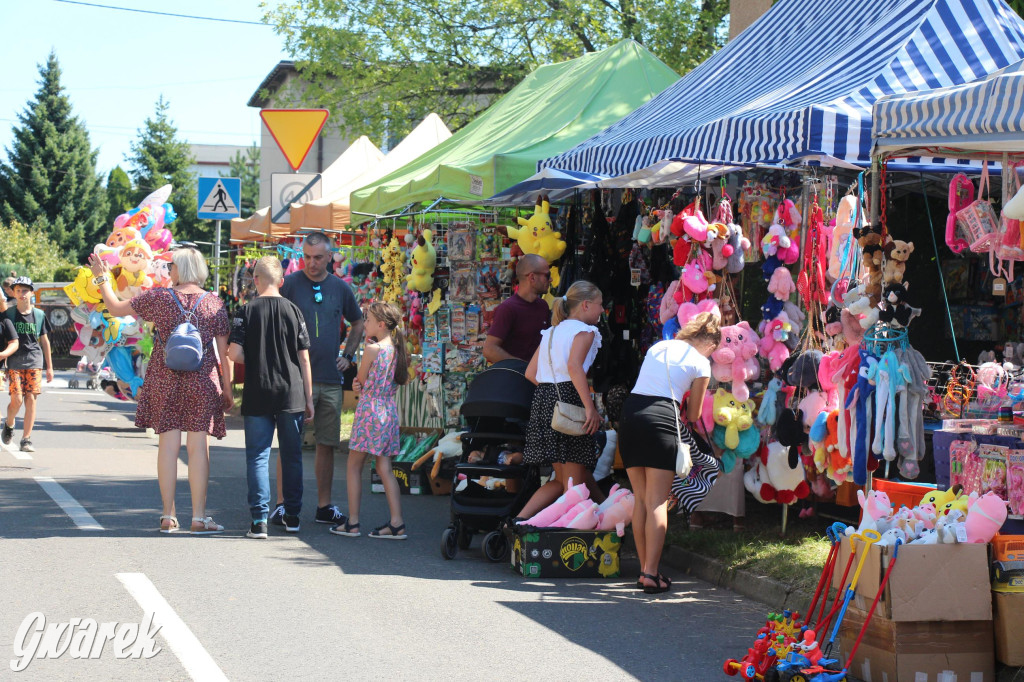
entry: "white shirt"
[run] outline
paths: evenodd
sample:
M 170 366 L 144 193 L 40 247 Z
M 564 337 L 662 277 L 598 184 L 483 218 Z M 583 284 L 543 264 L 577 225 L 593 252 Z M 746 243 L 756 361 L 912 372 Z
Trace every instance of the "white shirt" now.
M 681 340 L 667 340 L 656 343 L 647 352 L 632 392 L 641 395 L 669 398 L 681 402 L 683 397 L 690 389 L 692 382 L 698 378 L 711 378 L 711 369 L 709 360 L 686 342 Z M 669 369 L 666 374 L 666 363 Z M 670 388 L 669 377 L 672 383 Z
M 560 324 L 541 331 L 542 340 L 538 349 L 537 378 L 538 383 L 558 383 L 571 381 L 567 365 L 572 344 L 577 334 L 584 332 L 594 332 L 594 337 L 583 364 L 583 371 L 587 372 L 595 360 L 598 350 L 601 346 L 601 334 L 597 328 L 574 319 L 565 319 Z M 548 351 L 549 337 L 553 334 L 551 348 L 550 363 Z

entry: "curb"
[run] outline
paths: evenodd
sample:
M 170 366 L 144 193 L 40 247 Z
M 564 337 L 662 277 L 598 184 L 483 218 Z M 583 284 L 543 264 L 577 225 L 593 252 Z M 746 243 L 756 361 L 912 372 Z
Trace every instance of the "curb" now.
M 773 609 L 787 609 L 800 612 L 807 607 L 813 594 L 792 588 L 778 581 L 741 569 L 729 569 L 718 561 L 672 545 L 666 547 L 662 560 L 670 566 L 691 576 L 732 591 L 765 604 Z

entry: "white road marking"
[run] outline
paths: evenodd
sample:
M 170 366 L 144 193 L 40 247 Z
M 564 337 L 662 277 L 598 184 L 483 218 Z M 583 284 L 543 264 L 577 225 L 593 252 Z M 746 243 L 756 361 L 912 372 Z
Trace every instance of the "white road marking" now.
M 153 612 L 153 623 L 160 626 L 160 634 L 193 680 L 216 681 L 228 679 L 220 668 L 189 628 L 173 609 L 144 573 L 119 573 L 115 575 L 145 612 Z
M 99 392 L 88 390 L 47 390 L 43 389 L 42 394 L 47 395 L 74 395 L 87 397 L 94 394 L 98 395 Z
M 58 483 L 51 477 L 37 476 L 33 478 L 42 488 L 65 512 L 81 530 L 90 531 L 103 531 L 104 529 L 85 509 L 78 501 L 74 498 Z
M 31 460 L 33 459 L 31 455 L 27 453 L 23 452 L 19 450 L 13 450 L 10 446 L 0 443 L 0 448 L 1 448 L 9 453 L 17 459 L 22 460 Z

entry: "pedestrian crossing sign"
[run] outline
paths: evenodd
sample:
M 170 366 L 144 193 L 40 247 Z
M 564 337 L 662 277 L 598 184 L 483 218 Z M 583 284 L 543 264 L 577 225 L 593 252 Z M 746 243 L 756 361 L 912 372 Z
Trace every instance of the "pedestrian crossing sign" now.
M 199 177 L 197 195 L 199 199 L 198 218 L 213 220 L 230 219 L 240 217 L 240 202 L 241 178 Z

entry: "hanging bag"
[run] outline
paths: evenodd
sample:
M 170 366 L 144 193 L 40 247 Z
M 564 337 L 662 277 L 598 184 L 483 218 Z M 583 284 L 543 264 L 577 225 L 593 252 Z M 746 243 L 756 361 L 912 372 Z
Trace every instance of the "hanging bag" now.
M 988 163 L 984 162 L 978 193 L 978 198 L 967 206 L 956 213 L 956 223 L 964 234 L 972 252 L 979 253 L 986 253 L 992 250 L 994 241 L 999 232 L 999 221 L 989 199 L 990 190 L 989 185 Z
M 964 173 L 958 173 L 952 179 L 949 187 L 948 202 L 949 214 L 947 218 L 945 237 L 946 244 L 954 253 L 959 254 L 969 247 L 969 243 L 963 239 L 957 236 L 957 213 L 971 204 L 974 200 L 974 185 Z
M 673 386 L 669 372 L 668 363 L 668 348 L 665 349 L 665 360 L 664 364 L 670 392 L 673 403 L 673 409 L 677 438 L 676 442 L 677 446 L 675 462 L 675 473 L 681 478 L 685 480 L 689 475 L 692 468 L 692 460 L 690 452 L 690 446 L 686 443 L 684 443 L 681 434 L 681 426 L 679 416 L 679 412 L 682 404 L 676 405 Z
M 561 433 L 572 436 L 579 436 L 586 435 L 586 412 L 585 408 L 561 401 L 558 385 L 551 356 L 553 337 L 556 327 L 552 327 L 549 334 L 548 351 L 548 362 L 556 392 L 557 400 L 555 404 L 551 422 L 551 428 Z
M 999 233 L 996 245 L 990 253 L 990 271 L 996 276 L 1004 275 L 1010 282 L 1014 280 L 1014 261 L 1024 261 L 1024 249 L 1020 227 L 1020 221 L 1006 216 L 1005 207 L 1012 199 L 1020 193 L 1020 182 L 1014 164 L 1004 163 L 1002 176 L 1003 186 L 1003 204 L 1004 210 L 1000 216 L 1000 223 Z

